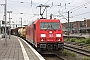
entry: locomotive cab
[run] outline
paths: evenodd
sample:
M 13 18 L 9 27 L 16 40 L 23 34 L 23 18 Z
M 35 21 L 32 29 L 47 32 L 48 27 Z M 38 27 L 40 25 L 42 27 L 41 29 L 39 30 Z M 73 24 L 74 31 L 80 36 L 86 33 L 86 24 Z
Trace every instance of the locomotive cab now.
M 63 49 L 63 40 L 62 27 L 62 23 L 61 25 L 60 20 L 54 19 L 39 19 L 35 21 L 34 21 L 32 25 L 31 23 L 31 25 L 26 27 L 26 40 L 30 42 L 38 51 L 38 52 L 43 53 L 44 51 L 44 53 L 49 51 L 49 53 L 55 51 L 55 52 L 59 51 Z
M 40 20 L 39 29 L 40 30 L 36 33 L 40 34 L 38 36 L 38 41 L 39 39 L 38 44 L 38 48 L 45 50 L 52 51 L 58 50 L 62 50 L 63 48 L 63 41 L 62 28 L 60 21 L 61 20 Z

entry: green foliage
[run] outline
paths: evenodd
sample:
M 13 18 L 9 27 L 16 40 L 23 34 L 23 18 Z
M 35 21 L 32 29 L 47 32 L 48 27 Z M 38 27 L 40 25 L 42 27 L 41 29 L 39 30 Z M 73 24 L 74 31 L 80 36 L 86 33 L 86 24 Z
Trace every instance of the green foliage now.
M 90 44 L 90 38 L 89 38 L 87 39 L 86 40 L 86 44 Z
M 81 43 L 80 40 L 77 40 L 74 42 Z
M 68 55 L 68 51 L 67 50 L 63 50 L 63 52 L 62 52 L 64 56 L 67 56 Z
M 74 57 L 76 57 L 76 53 L 66 50 L 63 50 L 63 55 L 65 56 L 69 56 L 67 55 Z
M 80 39 L 81 41 L 86 39 L 83 38 Z
M 83 38 L 81 38 L 80 41 L 80 43 L 86 43 L 86 40 Z
M 86 30 L 83 30 L 82 33 L 86 33 Z
M 72 52 L 69 54 L 73 57 L 76 57 L 76 53 Z
M 85 39 L 83 38 L 80 39 L 72 38 L 67 42 L 74 42 L 81 43 L 90 44 L 90 38 Z
M 72 38 L 71 37 L 70 42 L 74 42 L 78 39 L 75 38 Z
M 84 60 L 90 60 L 90 58 L 88 57 L 84 57 Z
M 86 49 L 90 50 L 90 46 L 87 46 Z

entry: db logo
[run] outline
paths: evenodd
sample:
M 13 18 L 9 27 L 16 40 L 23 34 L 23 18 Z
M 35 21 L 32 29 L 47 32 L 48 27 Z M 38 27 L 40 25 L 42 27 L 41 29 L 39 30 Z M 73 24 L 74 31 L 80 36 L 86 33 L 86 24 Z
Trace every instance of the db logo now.
M 53 34 L 49 34 L 49 37 L 53 37 Z

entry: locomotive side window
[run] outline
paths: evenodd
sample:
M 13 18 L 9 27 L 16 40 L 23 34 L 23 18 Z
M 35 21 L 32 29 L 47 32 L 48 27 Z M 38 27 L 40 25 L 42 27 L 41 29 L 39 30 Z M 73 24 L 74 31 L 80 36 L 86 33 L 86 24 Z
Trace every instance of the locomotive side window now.
M 41 22 L 40 25 L 40 29 L 43 30 L 44 29 L 51 30 L 55 29 L 53 30 L 60 30 L 60 23 L 58 22 Z

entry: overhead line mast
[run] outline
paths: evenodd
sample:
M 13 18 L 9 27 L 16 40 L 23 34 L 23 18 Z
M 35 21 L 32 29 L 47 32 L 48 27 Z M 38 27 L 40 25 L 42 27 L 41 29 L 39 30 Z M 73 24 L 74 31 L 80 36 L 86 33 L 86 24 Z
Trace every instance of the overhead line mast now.
M 51 6 L 47 5 L 40 4 L 40 5 L 36 7 L 40 7 L 40 14 L 43 19 L 43 15 L 46 8 L 46 19 L 47 17 L 47 8 Z M 44 11 L 42 12 L 41 13 L 41 8 L 44 7 L 45 7 Z

